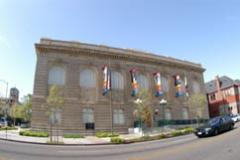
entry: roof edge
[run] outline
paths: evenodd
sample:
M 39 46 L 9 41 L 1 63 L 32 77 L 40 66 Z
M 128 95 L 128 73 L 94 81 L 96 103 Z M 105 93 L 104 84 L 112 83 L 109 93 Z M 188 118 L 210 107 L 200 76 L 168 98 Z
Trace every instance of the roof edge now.
M 106 45 L 101 45 L 86 43 L 79 42 L 75 41 L 71 41 L 55 40 L 47 38 L 42 38 L 41 37 L 40 42 L 35 44 L 36 48 L 56 46 L 61 47 L 69 47 L 79 49 L 90 49 L 108 52 L 116 53 L 120 53 L 124 55 L 136 56 L 137 57 L 147 58 L 161 60 L 166 62 L 175 63 L 188 66 L 193 66 L 191 67 L 197 68 L 203 72 L 205 71 L 205 70 L 200 63 L 195 63 L 184 60 L 182 60 L 170 57 L 163 56 L 148 52 L 132 49 L 127 49 L 115 47 L 111 47 Z

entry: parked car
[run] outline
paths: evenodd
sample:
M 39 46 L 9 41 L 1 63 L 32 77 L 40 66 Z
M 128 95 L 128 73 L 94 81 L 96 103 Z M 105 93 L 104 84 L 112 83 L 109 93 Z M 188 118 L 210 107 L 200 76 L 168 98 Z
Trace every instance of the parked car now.
M 22 122 L 20 126 L 22 128 L 29 128 L 30 126 L 30 122 Z
M 231 119 L 236 123 L 236 122 L 240 121 L 240 115 L 238 114 L 234 115 L 231 115 Z
M 0 127 L 3 128 L 1 127 L 6 127 L 8 124 L 7 120 L 5 119 L 7 118 L 2 118 L 4 117 L 0 118 Z
M 238 119 L 238 123 L 240 120 L 240 114 L 237 114 Z
M 226 115 L 227 116 L 221 116 L 210 119 L 207 124 L 201 127 L 197 128 L 195 134 L 197 135 L 195 136 L 201 137 L 217 135 L 220 133 L 230 130 L 234 128 L 234 124 L 235 124 L 233 120 L 232 120 L 230 116 Z

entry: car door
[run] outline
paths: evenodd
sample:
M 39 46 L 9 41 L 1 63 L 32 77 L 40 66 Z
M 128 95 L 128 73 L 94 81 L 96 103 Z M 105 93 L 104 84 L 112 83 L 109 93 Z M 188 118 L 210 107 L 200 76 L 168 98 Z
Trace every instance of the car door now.
M 224 132 L 226 127 L 226 119 L 225 121 L 224 117 L 221 117 L 219 121 L 219 128 L 220 132 Z
M 223 120 L 223 131 L 227 131 L 229 129 L 229 125 L 230 119 L 228 117 L 224 117 L 222 118 Z

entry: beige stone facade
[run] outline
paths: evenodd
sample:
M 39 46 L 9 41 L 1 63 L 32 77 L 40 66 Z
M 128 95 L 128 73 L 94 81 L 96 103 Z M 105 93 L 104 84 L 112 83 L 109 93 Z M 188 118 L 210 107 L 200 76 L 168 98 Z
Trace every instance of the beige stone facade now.
M 33 100 L 32 129 L 45 129 L 49 128 L 49 122 L 44 109 L 40 106 L 45 102 L 48 95 L 50 85 L 49 82 L 49 73 L 51 68 L 56 66 L 64 69 L 64 82 L 60 86 L 65 102 L 64 107 L 61 113 L 61 122 L 58 127 L 66 132 L 74 132 L 90 134 L 100 130 L 111 130 L 112 126 L 115 132 L 127 132 L 128 128 L 132 128 L 134 124 L 134 119 L 133 114 L 135 107 L 134 100 L 136 98 L 131 96 L 131 77 L 129 71 L 134 68 L 138 69 L 138 72 L 146 77 L 148 85 L 148 90 L 151 95 L 152 108 L 153 112 L 157 109 L 159 112 L 157 119 L 169 118 L 174 120 L 189 119 L 196 117 L 189 112 L 184 97 L 175 97 L 175 88 L 172 76 L 178 74 L 182 77 L 186 76 L 188 80 L 188 86 L 189 94 L 196 92 L 205 93 L 204 88 L 203 74 L 204 70 L 201 66 L 202 65 L 167 57 L 154 55 L 149 53 L 133 50 L 116 48 L 100 45 L 95 45 L 76 42 L 71 42 L 46 39 L 41 39 L 40 43 L 36 43 L 37 60 L 35 78 Z M 102 66 L 110 64 L 111 69 L 121 74 L 123 81 L 123 89 L 112 89 L 112 100 L 110 105 L 110 95 L 102 96 L 103 78 Z M 152 74 L 159 71 L 163 77 L 167 80 L 167 89 L 162 97 L 154 97 L 155 89 L 155 83 Z M 86 69 L 90 69 L 94 73 L 95 81 L 95 87 L 84 87 L 80 86 L 81 72 Z M 90 108 L 93 112 L 94 130 L 86 129 L 86 125 L 83 121 L 83 109 Z M 123 113 L 124 120 L 119 124 L 113 123 L 114 109 L 120 109 Z M 208 119 L 208 111 L 207 106 L 202 112 L 203 118 Z M 167 101 L 167 105 L 163 107 L 158 103 L 163 99 Z M 189 113 L 184 117 L 183 109 Z M 168 110 L 168 115 L 165 115 L 166 109 Z

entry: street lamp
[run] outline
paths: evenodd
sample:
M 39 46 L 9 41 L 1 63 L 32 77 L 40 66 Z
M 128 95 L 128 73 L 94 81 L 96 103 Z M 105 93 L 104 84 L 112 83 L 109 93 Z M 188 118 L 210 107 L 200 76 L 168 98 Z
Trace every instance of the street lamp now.
M 164 108 L 167 103 L 167 100 L 163 99 L 162 98 L 159 102 L 160 106 L 162 106 L 162 110 L 163 116 L 162 115 L 163 119 L 163 126 L 164 128 L 165 120 L 165 115 L 164 111 L 165 113 L 165 108 Z
M 141 131 L 143 135 L 142 119 L 141 115 L 142 116 L 141 114 L 140 114 L 138 109 L 134 110 L 134 114 L 133 112 L 134 116 L 138 117 L 136 118 L 139 118 L 140 122 L 139 126 L 140 125 L 139 129 L 140 127 L 142 131 Z M 141 105 L 142 104 L 142 100 L 138 98 L 135 100 L 134 99 L 134 103 L 137 105 Z
M 153 120 L 153 125 L 156 127 L 158 127 L 158 119 L 157 118 L 159 113 L 159 109 L 157 107 L 154 111 Z
M 6 103 L 4 110 L 4 114 L 6 115 L 4 115 L 6 119 L 7 117 L 7 102 L 8 88 L 8 82 L 4 80 L 0 79 L 0 82 L 3 82 L 6 86 L 6 93 L 5 97 Z

